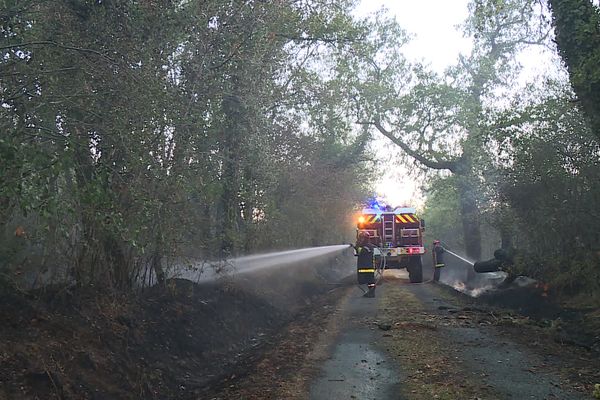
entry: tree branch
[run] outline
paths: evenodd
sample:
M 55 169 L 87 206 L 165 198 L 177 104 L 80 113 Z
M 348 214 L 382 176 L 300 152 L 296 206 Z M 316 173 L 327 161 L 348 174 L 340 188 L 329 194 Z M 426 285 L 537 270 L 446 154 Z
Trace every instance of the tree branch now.
M 353 43 L 358 42 L 364 40 L 364 37 L 342 37 L 338 38 L 334 37 L 315 37 L 309 36 L 305 37 L 299 36 L 294 36 L 282 33 L 275 33 L 274 35 L 282 38 L 296 42 L 315 42 L 332 44 L 333 43 Z
M 429 168 L 439 170 L 446 169 L 452 172 L 456 172 L 457 166 L 457 161 L 454 160 L 450 161 L 439 161 L 431 160 L 427 158 L 423 155 L 417 152 L 412 149 L 404 142 L 395 136 L 381 125 L 380 121 L 373 121 L 375 122 L 367 123 L 376 127 L 379 131 L 381 133 L 395 144 L 401 148 L 405 153 L 416 160 L 420 163 Z
M 60 48 L 67 50 L 71 50 L 85 53 L 89 53 L 97 55 L 111 62 L 111 63 L 116 64 L 117 62 L 103 53 L 96 50 L 65 45 L 56 42 L 50 41 L 36 41 L 32 42 L 28 42 L 22 43 L 3 46 L 0 46 L 0 50 L 6 50 L 15 48 L 31 46 L 48 45 L 54 46 Z
M 49 70 L 36 71 L 36 75 L 50 74 L 73 71 L 79 69 L 78 67 L 66 67 L 68 68 L 64 68 Z M 0 74 L 0 77 L 5 76 L 25 76 L 32 75 L 32 74 L 25 72 L 12 72 L 10 73 L 6 73 Z

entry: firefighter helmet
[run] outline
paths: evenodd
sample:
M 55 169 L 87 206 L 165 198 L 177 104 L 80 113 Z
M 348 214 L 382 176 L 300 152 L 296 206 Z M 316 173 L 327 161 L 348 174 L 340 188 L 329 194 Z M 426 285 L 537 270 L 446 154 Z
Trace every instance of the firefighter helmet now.
M 364 231 L 360 231 L 357 238 L 357 245 L 363 246 L 368 243 L 369 243 L 371 236 L 369 233 L 369 232 Z

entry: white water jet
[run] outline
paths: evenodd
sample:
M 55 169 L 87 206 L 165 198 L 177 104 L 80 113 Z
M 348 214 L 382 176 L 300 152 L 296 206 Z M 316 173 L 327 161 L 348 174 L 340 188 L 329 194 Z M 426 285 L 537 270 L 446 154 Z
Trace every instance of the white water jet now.
M 471 265 L 472 267 L 474 264 L 474 262 L 467 259 L 445 248 L 444 249 L 445 251 L 450 254 Z
M 239 274 L 243 274 L 277 267 L 281 267 L 337 253 L 349 248 L 348 244 L 342 245 L 320 246 L 308 248 L 274 252 L 245 256 L 227 260 L 207 262 L 196 262 L 186 266 L 178 266 L 173 272 L 174 277 L 188 279 L 194 281 L 207 281 L 214 280 L 222 276 L 229 276 Z
M 506 277 L 506 273 L 502 272 L 488 272 L 490 273 L 480 274 L 474 282 L 469 282 L 475 286 L 471 287 L 461 280 L 454 278 L 446 279 L 444 283 L 465 294 L 472 297 L 478 297 L 497 288 L 500 283 L 504 281 Z M 444 250 L 470 266 L 474 266 L 474 262 L 447 249 Z

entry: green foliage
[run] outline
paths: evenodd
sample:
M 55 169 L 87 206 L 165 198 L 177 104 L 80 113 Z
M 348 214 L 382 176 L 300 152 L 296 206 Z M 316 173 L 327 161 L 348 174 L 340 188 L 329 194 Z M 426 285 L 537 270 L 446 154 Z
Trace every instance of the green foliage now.
M 473 38 L 474 45 L 470 55 L 461 55 L 457 66 L 448 69 L 441 77 L 421 65 L 412 65 L 405 60 L 400 49 L 407 40 L 407 36 L 394 21 L 379 15 L 365 24 L 373 26 L 367 40 L 352 46 L 347 56 L 338 58 L 336 66 L 337 76 L 345 88 L 342 93 L 350 99 L 348 106 L 353 119 L 366 128 L 380 133 L 400 148 L 405 160 L 413 160 L 423 168 L 449 171 L 457 177 L 452 182 L 456 190 L 466 253 L 473 258 L 481 258 L 481 199 L 481 186 L 485 185 L 482 171 L 493 169 L 493 156 L 489 146 L 495 127 L 492 115 L 497 109 L 496 94 L 511 88 L 513 77 L 518 69 L 514 62 L 515 54 L 526 45 L 544 43 L 547 33 L 546 26 L 532 19 L 539 11 L 538 2 L 516 0 L 475 0 L 469 3 L 470 15 L 463 28 L 465 33 Z
M 355 134 L 335 116 L 339 109 L 326 83 L 302 58 L 356 39 L 348 3 L 312 2 L 175 2 L 3 0 L 1 13 L 0 106 L 0 230 L 3 240 L 1 271 L 12 273 L 27 266 L 26 281 L 47 280 L 46 270 L 79 284 L 100 284 L 123 288 L 131 286 L 150 270 L 161 278 L 165 259 L 188 255 L 207 258 L 271 248 L 337 241 L 347 222 L 341 218 L 365 192 L 364 181 L 356 179 L 364 165 L 365 138 Z M 15 227 L 22 225 L 26 233 L 15 239 Z M 322 226 L 320 234 L 307 234 L 316 225 Z M 24 251 L 34 256 L 22 258 Z
M 556 42 L 560 53 L 568 69 L 571 82 L 583 109 L 591 123 L 592 129 L 597 139 L 600 139 L 600 9 L 589 0 L 549 0 L 553 15 L 553 22 L 556 32 Z
M 551 83 L 541 88 L 535 102 L 515 105 L 510 113 L 515 116 L 509 127 L 498 130 L 497 137 L 504 154 L 500 159 L 494 204 L 496 209 L 502 209 L 511 215 L 513 244 L 524 253 L 519 266 L 521 272 L 549 283 L 562 293 L 569 296 L 578 295 L 591 299 L 597 291 L 598 280 L 595 272 L 599 266 L 598 250 L 600 215 L 597 210 L 600 193 L 597 183 L 600 178 L 599 147 L 581 112 L 570 99 L 571 93 L 564 86 Z
M 422 215 L 426 219 L 428 241 L 431 242 L 436 239 L 442 240 L 445 246 L 461 253 L 466 246 L 463 231 L 463 218 L 461 211 L 460 197 L 457 187 L 457 176 L 433 177 L 428 183 L 426 192 L 427 196 Z M 492 210 L 484 204 L 478 204 L 482 212 L 481 233 L 482 259 L 491 258 L 494 251 L 501 246 L 497 220 L 491 218 Z M 480 198 L 483 198 L 483 194 L 479 194 Z
M 430 242 L 436 239 L 444 241 L 444 244 L 450 248 L 457 249 L 464 249 L 464 237 L 460 228 L 461 224 L 461 220 L 458 194 L 452 178 L 449 178 L 437 178 L 432 180 L 429 184 L 429 190 L 427 193 L 427 199 L 423 210 L 422 215 L 426 222 L 427 236 Z

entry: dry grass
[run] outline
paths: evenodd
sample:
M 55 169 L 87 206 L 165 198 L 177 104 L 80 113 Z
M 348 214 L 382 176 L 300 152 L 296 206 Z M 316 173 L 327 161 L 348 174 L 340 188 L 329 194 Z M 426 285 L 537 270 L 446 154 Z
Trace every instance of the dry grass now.
M 380 320 L 385 320 L 391 322 L 393 327 L 381 340 L 381 345 L 385 347 L 390 355 L 394 357 L 407 375 L 403 387 L 403 398 L 418 400 L 438 399 L 443 400 L 468 399 L 494 399 L 498 398 L 490 389 L 477 382 L 473 382 L 461 368 L 460 364 L 445 351 L 445 345 L 442 331 L 437 328 L 436 321 L 423 322 L 425 311 L 421 302 L 411 293 L 394 284 L 388 284 L 381 300 L 381 311 L 378 316 Z

